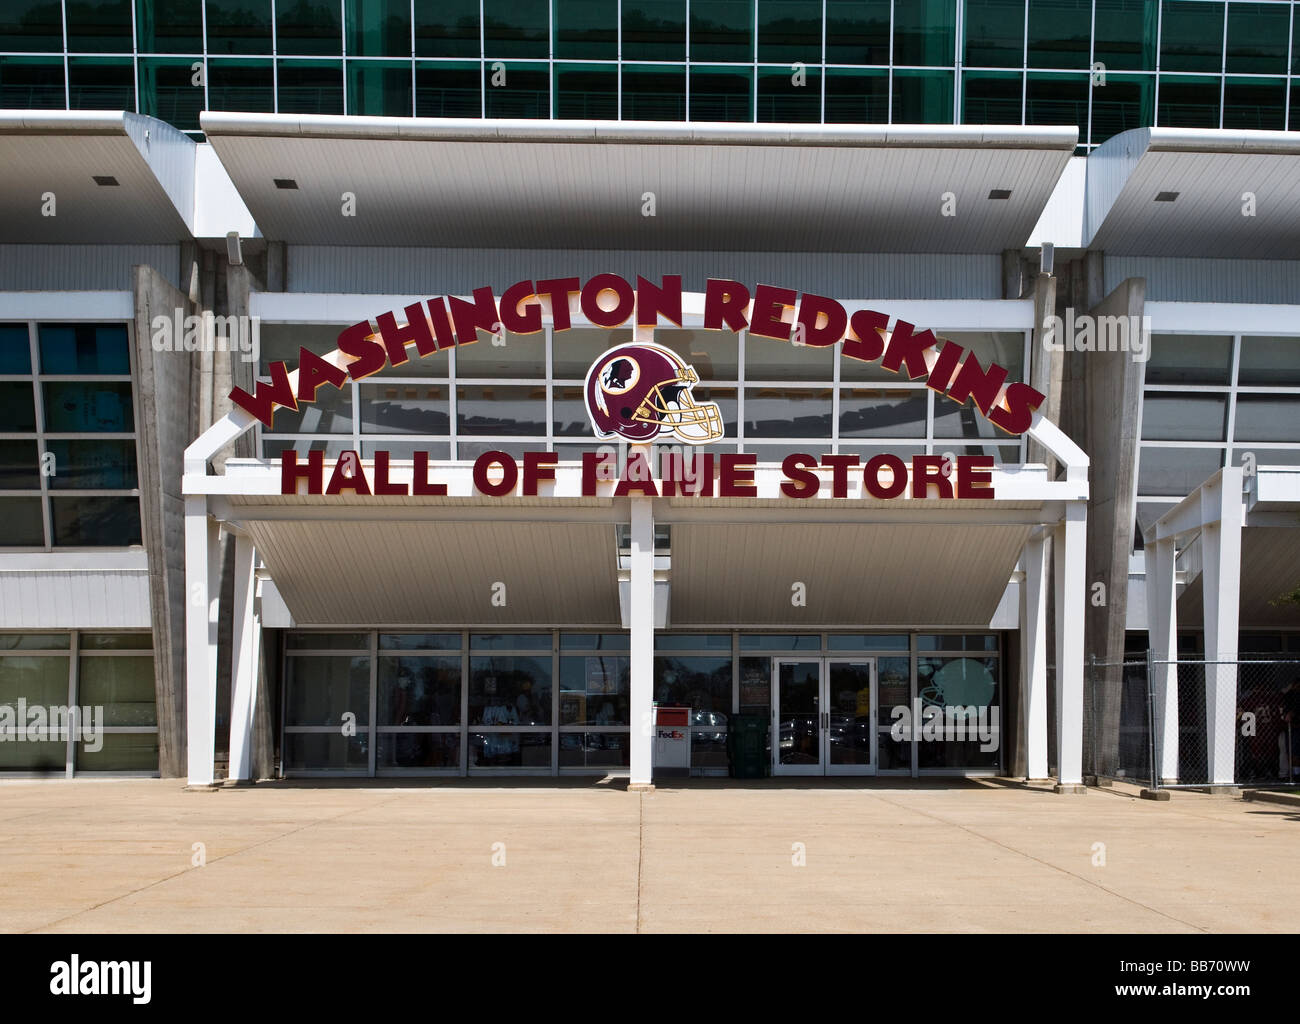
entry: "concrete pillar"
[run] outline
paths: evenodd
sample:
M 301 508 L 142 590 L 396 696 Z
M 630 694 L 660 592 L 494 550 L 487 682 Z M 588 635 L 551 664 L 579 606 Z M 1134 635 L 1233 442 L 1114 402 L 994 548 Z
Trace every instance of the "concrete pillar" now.
M 228 778 L 233 781 L 249 781 L 252 777 L 252 742 L 260 663 L 260 618 L 256 609 L 255 576 L 256 553 L 251 537 L 240 535 L 235 540 L 233 594 L 232 666 L 229 766 Z
M 1065 519 L 1055 528 L 1054 561 L 1057 672 L 1056 681 L 1058 740 L 1057 746 L 1059 787 L 1068 791 L 1083 785 L 1082 765 L 1084 720 L 1083 680 L 1084 676 L 1084 617 L 1087 604 L 1085 575 L 1087 510 L 1083 503 L 1071 502 L 1066 506 Z
M 1024 577 L 1020 587 L 1021 663 L 1020 726 L 1022 734 L 1022 747 L 1026 753 L 1026 778 L 1032 780 L 1048 778 L 1047 723 L 1047 546 L 1044 529 L 1034 530 L 1026 544 L 1022 558 Z
M 1224 469 L 1217 480 L 1204 485 L 1201 495 L 1203 525 L 1200 536 L 1203 563 L 1202 578 L 1206 672 L 1206 702 L 1208 781 L 1213 784 L 1232 784 L 1235 780 L 1237 671 L 1242 514 L 1242 471 L 1238 466 Z
M 1155 721 L 1155 756 L 1161 781 L 1167 783 L 1177 782 L 1179 757 L 1179 722 L 1178 705 L 1176 579 L 1175 540 L 1171 537 L 1147 543 L 1144 552 L 1149 643 L 1152 656 L 1150 685 L 1152 689 Z
M 631 497 L 631 542 L 629 599 L 630 667 L 630 787 L 636 789 L 650 788 L 652 783 L 654 618 L 654 535 L 652 499 L 644 497 Z
M 220 549 L 218 524 L 208 518 L 204 496 L 188 496 L 185 500 L 185 576 L 188 599 L 186 603 L 186 704 L 188 781 L 191 786 L 210 786 L 215 780 L 215 704 L 218 632 Z
M 1034 311 L 1034 325 L 1032 330 L 1029 365 L 1026 369 L 1026 381 L 1047 398 L 1040 410 L 1045 418 L 1055 423 L 1061 423 L 1060 410 L 1063 362 L 1063 353 L 1049 349 L 1046 345 L 1047 330 L 1046 319 L 1056 314 L 1057 281 L 1055 277 L 1040 273 L 1035 280 L 1033 295 Z M 1030 463 L 1045 463 L 1048 467 L 1050 479 L 1055 477 L 1056 463 L 1044 446 L 1030 439 L 1027 456 Z

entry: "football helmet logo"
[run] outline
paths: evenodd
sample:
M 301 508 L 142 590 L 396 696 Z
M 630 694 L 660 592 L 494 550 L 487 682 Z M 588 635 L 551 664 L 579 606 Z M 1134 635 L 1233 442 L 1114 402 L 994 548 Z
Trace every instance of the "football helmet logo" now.
M 585 382 L 585 396 L 588 413 L 597 437 L 605 439 L 618 435 L 632 442 L 647 442 L 669 433 L 685 443 L 701 444 L 720 439 L 724 434 L 721 411 L 715 402 L 698 403 L 694 398 L 691 388 L 700 382 L 695 370 L 674 352 L 657 344 L 641 342 L 623 345 L 606 351 L 591 364 Z

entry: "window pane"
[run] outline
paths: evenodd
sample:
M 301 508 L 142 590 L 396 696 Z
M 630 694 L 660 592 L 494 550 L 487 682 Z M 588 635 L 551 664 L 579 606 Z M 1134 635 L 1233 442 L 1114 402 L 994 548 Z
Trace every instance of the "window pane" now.
M 804 67 L 793 73 L 788 66 L 780 69 L 762 69 L 758 70 L 757 91 L 758 108 L 757 117 L 758 122 L 789 123 L 818 123 L 821 119 L 821 93 L 820 74 L 814 69 Z
M 690 70 L 690 120 L 711 122 L 720 121 L 753 121 L 753 70 L 748 68 L 700 67 L 692 66 Z
M 871 634 L 830 634 L 827 639 L 827 649 L 834 651 L 889 651 L 906 650 L 910 647 L 908 634 L 877 635 Z
M 626 769 L 630 764 L 630 736 L 626 733 L 611 733 L 588 732 L 562 734 L 559 739 L 558 763 L 561 768 L 585 768 Z
M 890 35 L 890 0 L 826 0 L 826 59 L 828 64 L 867 64 L 884 65 L 889 63 Z
M 788 65 L 798 61 L 808 64 L 820 63 L 822 55 L 822 12 L 820 0 L 758 0 L 758 61 L 780 63 Z
M 1030 73 L 1028 77 L 1026 88 L 1026 123 L 1032 125 L 1074 125 L 1081 127 L 1081 135 L 1086 133 L 1090 79 L 1089 75 L 1051 75 Z
M 478 57 L 481 49 L 479 20 L 480 10 L 479 0 L 415 0 L 415 43 L 417 55 L 435 57 Z
M 44 656 L 27 657 L 10 655 L 0 658 L 0 704 L 16 709 L 16 703 L 19 698 L 25 698 L 28 704 L 47 706 L 67 706 L 69 693 L 68 678 L 68 657 Z
M 1028 67 L 1061 69 L 1088 68 L 1092 17 L 1092 0 L 1034 0 L 1028 7 Z
M 346 0 L 347 52 L 349 56 L 409 56 L 411 52 L 410 0 Z
M 987 368 L 994 363 L 1008 369 L 1008 380 L 1013 381 L 1022 379 L 1024 357 L 1025 338 L 1022 332 L 972 332 L 943 330 L 940 336 L 964 347 L 977 358 L 981 366 Z
M 1279 385 L 1300 386 L 1300 338 L 1290 337 L 1244 336 L 1241 343 L 1238 383 L 1244 385 Z
M 1168 71 L 1220 71 L 1222 66 L 1224 31 L 1224 4 L 1191 0 L 1165 0 L 1162 17 L 1160 67 Z
M 135 111 L 134 69 L 132 59 L 125 58 L 70 57 L 69 62 L 69 101 L 72 109 L 98 109 Z
M 0 57 L 0 107 L 23 109 L 61 109 L 65 107 L 66 98 L 64 91 L 63 64 L 61 57 Z
M 1158 118 L 1161 126 L 1180 127 L 1219 128 L 1221 79 L 1204 77 L 1174 77 L 1162 75 L 1159 82 Z
M 60 649 L 65 650 L 70 647 L 70 635 L 66 633 L 46 633 L 42 634 L 24 633 L 0 633 L 0 651 L 27 650 L 49 650 Z M 0 677 L 3 677 L 3 669 L 0 665 Z
M 134 430 L 131 391 L 131 384 L 127 382 L 89 381 L 47 382 L 43 383 L 45 430 L 52 432 L 129 432 Z
M 284 738 L 284 771 L 289 772 L 329 770 L 336 771 L 365 772 L 368 767 L 368 733 L 362 732 L 355 736 L 344 736 L 340 732 L 332 731 L 328 733 L 287 733 Z
M 720 650 L 730 651 L 732 647 L 731 634 L 669 633 L 657 632 L 655 638 L 655 651 Z
M 1223 106 L 1223 129 L 1282 130 L 1285 126 L 1286 80 L 1282 78 L 1272 79 L 1240 79 L 1228 78 L 1225 83 Z
M 955 58 L 954 40 L 956 0 L 913 0 L 907 3 L 894 3 L 894 43 L 893 60 L 896 65 L 952 66 Z
M 273 52 L 272 35 L 271 0 L 206 0 L 207 53 L 212 54 L 246 54 L 269 55 Z
M 444 385 L 422 385 L 394 382 L 390 384 L 361 384 L 361 427 L 364 432 L 387 433 L 416 433 L 437 436 L 450 434 L 448 388 Z
M 1143 445 L 1140 450 L 1138 493 L 1145 496 L 1185 496 L 1206 480 L 1222 466 L 1223 452 L 1219 449 L 1174 448 Z
M 541 657 L 513 656 L 475 656 L 470 659 L 469 718 L 470 725 L 498 726 L 505 725 L 548 725 L 551 721 L 551 660 L 550 655 Z
M 3 546 L 24 547 L 43 547 L 45 543 L 41 499 L 37 497 L 0 497 L 0 519 L 5 525 L 3 540 Z
M 136 26 L 140 52 L 155 53 L 198 54 L 203 53 L 202 26 L 202 0 L 136 0 Z
M 469 733 L 469 768 L 530 768 L 549 769 L 551 765 L 551 751 L 552 737 L 550 733 Z
M 419 651 L 424 650 L 460 650 L 462 641 L 460 633 L 387 633 L 379 635 L 379 650 Z
M 131 632 L 127 633 L 82 633 L 80 640 L 80 647 L 83 653 L 90 651 L 125 650 L 139 650 L 148 651 L 152 649 L 152 634 L 148 632 Z
M 926 432 L 927 396 L 923 393 L 862 388 L 843 388 L 840 395 L 839 433 L 841 438 L 869 437 L 925 438 Z
M 753 42 L 754 0 L 690 0 L 689 61 L 745 62 L 754 60 Z
M 767 437 L 829 439 L 832 435 L 832 389 L 804 389 L 750 388 L 745 392 L 745 439 Z
M 1234 438 L 1238 441 L 1300 441 L 1300 396 L 1238 395 L 1235 420 Z
M 1146 367 L 1146 384 L 1228 384 L 1230 375 L 1232 338 L 1227 336 L 1152 334 L 1150 357 Z
M 38 341 L 42 374 L 127 374 L 131 372 L 126 328 L 123 324 L 101 325 L 88 324 L 68 325 L 40 324 L 38 330 Z
M 545 58 L 549 56 L 549 0 L 483 0 L 484 34 L 484 51 L 490 61 L 495 57 L 526 57 Z
M 1290 20 L 1288 6 L 1284 4 L 1232 2 L 1228 7 L 1227 52 L 1226 70 L 1231 73 L 1285 74 L 1287 67 L 1287 38 Z
M 1006 440 L 1007 436 L 976 410 L 971 400 L 959 405 L 949 399 L 936 397 L 934 412 L 934 428 L 933 435 L 936 439 L 949 438 L 980 438 Z M 986 454 L 978 450 L 968 450 L 956 454 Z
M 124 772 L 147 771 L 156 772 L 158 768 L 158 733 L 135 734 L 104 734 L 99 744 L 88 744 L 83 741 L 77 743 L 74 754 L 74 763 L 77 771 L 101 771 Z M 99 750 L 91 750 L 90 746 L 99 745 Z
M 1149 393 L 1145 396 L 1140 437 L 1151 440 L 1201 440 L 1226 441 L 1227 396 L 1188 394 Z
M 156 726 L 154 663 L 152 655 L 135 657 L 83 657 L 79 659 L 78 705 L 103 708 L 103 726 Z
M 1090 142 L 1096 145 L 1123 131 L 1154 124 L 1154 98 L 1155 76 L 1117 75 L 1107 74 L 1105 86 L 1095 83 L 1092 87 L 1092 115 Z
M 963 74 L 963 121 L 967 124 L 1003 124 L 1018 125 L 1022 123 L 1022 74 L 1013 72 L 968 72 Z
M 630 647 L 630 639 L 627 632 L 598 634 L 565 632 L 561 634 L 560 645 L 562 650 L 588 650 L 627 651 Z
M 457 388 L 457 409 L 458 431 L 463 434 L 492 435 L 528 435 L 544 437 L 546 433 L 546 386 L 540 383 L 534 387 L 484 386 L 462 386 Z
M 39 459 L 36 442 L 24 440 L 0 440 L 0 490 L 40 490 Z
M 512 379 L 543 378 L 545 374 L 545 358 L 546 336 L 544 331 L 526 335 L 507 333 L 502 338 L 504 344 L 498 345 L 491 341 L 482 341 L 469 345 L 456 347 L 456 372 L 459 379 L 481 378 Z
M 579 66 L 571 65 L 554 65 L 555 83 L 554 90 L 555 116 L 562 119 L 613 120 L 618 117 L 617 88 L 617 73 L 612 65 Z
M 300 632 L 291 632 L 286 635 L 286 647 L 290 650 L 362 650 L 368 648 L 368 635 L 364 633 Z
M 834 346 L 819 348 L 808 346 L 795 346 L 789 343 L 750 334 L 746 337 L 745 352 L 745 376 L 748 381 L 774 380 L 789 381 L 832 381 L 834 371 L 833 361 L 836 350 Z
M 1107 69 L 1154 70 L 1157 36 L 1158 5 L 1148 0 L 1095 0 L 1093 60 L 1104 64 Z
M 989 708 L 1000 707 L 999 660 L 992 658 L 919 658 L 917 664 L 917 693 L 924 706 L 955 710 L 945 711 L 944 725 L 951 719 L 955 728 L 959 723 L 968 738 L 919 743 L 917 752 L 919 768 L 996 767 L 1000 764 L 1001 728 L 995 729 Z M 972 707 L 979 709 L 974 715 L 965 710 Z
M 350 433 L 352 429 L 352 387 L 346 384 L 342 390 L 325 385 L 318 390 L 316 402 L 302 403 L 297 410 L 279 406 L 274 410 L 272 428 L 275 432 L 292 433 Z
M 29 336 L 27 324 L 23 323 L 0 324 L 0 374 L 31 374 L 31 362 Z
M 191 58 L 139 58 L 138 63 L 139 112 L 166 121 L 181 130 L 199 130 L 199 113 L 204 106 L 204 91 L 201 80 L 197 84 Z
M 7 0 L 0 12 L 0 49 L 8 51 L 61 51 L 63 47 L 63 22 L 60 2 L 48 0 Z
M 341 61 L 298 61 L 280 60 L 278 64 L 278 97 L 280 113 L 343 114 L 343 75 Z
M 422 439 L 414 442 L 383 440 L 373 442 L 365 441 L 362 445 L 362 460 L 370 460 L 374 458 L 375 452 L 381 450 L 389 452 L 392 462 L 413 460 L 415 452 L 420 451 L 426 452 L 432 461 L 450 459 L 450 445 L 445 442 L 441 444 Z
M 654 699 L 657 703 L 687 705 L 696 711 L 715 712 L 723 717 L 731 713 L 732 693 L 732 657 L 712 657 L 656 655 L 654 662 Z
M 549 118 L 551 109 L 549 86 L 549 70 L 545 64 L 529 64 L 513 61 L 494 69 L 492 61 L 483 68 L 487 116 L 497 118 Z
M 686 55 L 685 0 L 624 0 L 621 4 L 622 18 L 622 55 L 625 60 L 684 60 Z
M 0 382 L 0 432 L 34 432 L 36 428 L 32 385 L 24 380 L 16 382 Z
M 625 656 L 605 654 L 593 654 L 583 657 L 565 657 L 561 659 L 560 725 L 630 725 L 630 659 Z
M 139 499 L 135 497 L 81 497 L 57 497 L 50 500 L 55 546 L 92 547 L 96 546 L 121 547 L 141 544 L 141 533 Z
M 395 769 L 458 769 L 460 756 L 460 734 L 431 733 L 392 733 L 380 732 L 376 738 L 376 770 Z
M 416 114 L 420 117 L 480 117 L 482 112 L 482 80 L 480 66 L 476 63 L 438 63 L 416 62 Z
M 626 120 L 684 121 L 686 117 L 686 81 L 684 65 L 675 67 L 624 65 L 622 72 L 622 117 Z
M 894 71 L 893 122 L 897 124 L 953 124 L 953 105 L 954 73 L 950 71 Z
M 821 638 L 819 634 L 742 634 L 739 638 L 740 651 L 821 651 Z
M 1019 67 L 1024 60 L 1025 20 L 1025 0 L 967 0 L 964 19 L 965 51 L 964 64 L 974 67 Z
M 281 0 L 276 5 L 277 53 L 292 55 L 337 55 L 342 53 L 342 36 L 340 22 L 340 5 L 336 0 Z
M 367 656 L 342 657 L 336 656 L 295 656 L 285 660 L 286 685 L 285 722 L 291 726 L 340 726 L 346 713 L 354 714 L 357 726 L 369 726 L 370 660 Z
M 662 330 L 656 332 L 655 340 L 657 344 L 671 349 L 694 368 L 701 381 L 718 380 L 736 380 L 739 371 L 738 342 L 739 336 L 728 331 L 682 330 Z
M 601 0 L 552 0 L 554 15 L 554 57 L 570 59 L 616 59 L 618 55 L 618 5 Z
M 130 0 L 66 0 L 68 43 L 69 51 L 77 52 L 131 53 L 133 47 L 132 27 L 133 15 Z
M 255 112 L 273 112 L 275 99 L 273 66 L 270 60 L 214 60 L 208 62 L 208 92 L 210 109 Z
M 138 486 L 135 441 L 127 439 L 108 439 L 104 440 L 70 439 L 46 441 L 47 453 L 53 455 L 53 474 L 48 478 L 51 489 L 133 489 Z
M 412 113 L 412 76 L 410 62 L 349 61 L 347 62 L 348 82 L 348 112 L 355 115 L 411 117 Z
M 633 333 L 630 329 L 608 330 L 589 328 L 576 328 L 565 331 L 554 331 L 552 339 L 552 372 L 555 379 L 584 380 L 588 369 L 600 354 L 619 345 L 630 343 L 633 339 Z M 673 346 L 671 342 L 660 340 L 671 336 L 669 332 L 659 332 L 656 336 L 657 343 Z
M 378 664 L 377 724 L 383 726 L 459 726 L 461 719 L 461 656 L 432 657 L 382 657 Z

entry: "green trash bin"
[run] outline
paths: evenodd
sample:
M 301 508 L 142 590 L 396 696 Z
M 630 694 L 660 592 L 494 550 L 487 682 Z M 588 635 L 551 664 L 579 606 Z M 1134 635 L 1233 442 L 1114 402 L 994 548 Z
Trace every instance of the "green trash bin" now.
M 766 777 L 769 773 L 769 761 L 768 740 L 769 724 L 766 716 L 747 714 L 731 716 L 727 737 L 727 749 L 730 777 L 749 779 Z

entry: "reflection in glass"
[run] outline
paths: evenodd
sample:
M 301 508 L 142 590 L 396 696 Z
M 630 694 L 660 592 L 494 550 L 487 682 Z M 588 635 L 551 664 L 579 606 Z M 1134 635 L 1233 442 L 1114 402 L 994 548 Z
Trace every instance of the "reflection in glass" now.
M 378 724 L 390 726 L 451 726 L 460 724 L 461 692 L 461 657 L 457 656 L 385 657 L 380 659 L 378 675 Z
M 503 656 L 473 656 L 470 660 L 469 719 L 471 725 L 499 726 L 512 725 L 546 725 L 551 723 L 551 661 L 549 657 Z

